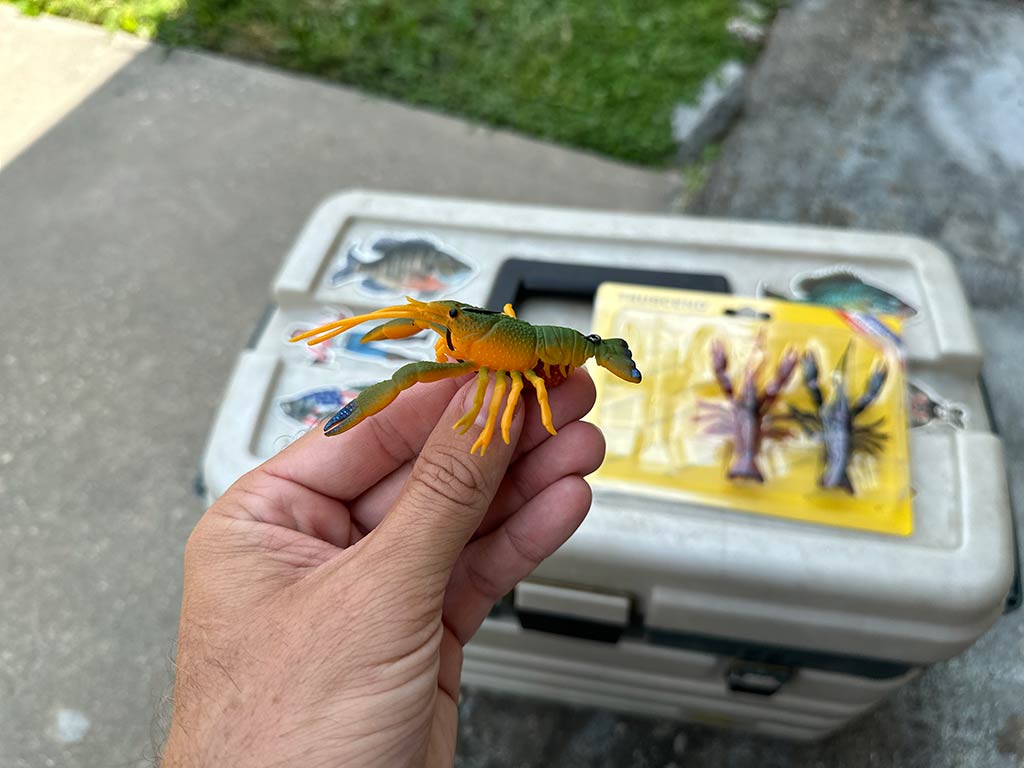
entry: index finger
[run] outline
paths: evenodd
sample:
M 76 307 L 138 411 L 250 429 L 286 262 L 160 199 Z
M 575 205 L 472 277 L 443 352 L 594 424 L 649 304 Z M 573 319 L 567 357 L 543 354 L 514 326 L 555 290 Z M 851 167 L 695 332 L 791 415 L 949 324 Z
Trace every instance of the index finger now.
M 312 430 L 263 465 L 266 471 L 336 499 L 349 502 L 371 488 L 394 471 L 416 458 L 443 412 L 460 387 L 471 375 L 423 385 L 416 385 L 404 392 L 388 407 L 341 435 L 327 438 L 317 429 Z M 595 396 L 593 382 L 585 369 L 579 369 L 562 385 L 550 391 L 551 408 L 559 425 L 581 417 L 592 408 Z M 537 404 L 530 388 L 523 400 L 527 414 L 522 437 L 516 449 L 516 457 L 532 449 L 549 437 L 540 420 Z
M 465 377 L 434 382 L 427 386 L 415 386 L 403 392 L 384 410 L 340 435 L 327 437 L 316 427 L 266 462 L 262 468 L 277 477 L 300 484 L 321 494 L 344 501 L 357 497 L 396 469 L 417 456 Z

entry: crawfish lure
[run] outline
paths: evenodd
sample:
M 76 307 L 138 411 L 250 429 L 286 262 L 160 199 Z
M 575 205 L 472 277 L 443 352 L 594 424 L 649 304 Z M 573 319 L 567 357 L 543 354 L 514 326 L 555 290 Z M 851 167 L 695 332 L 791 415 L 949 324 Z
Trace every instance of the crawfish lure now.
M 369 313 L 331 322 L 292 337 L 291 341 L 306 341 L 309 346 L 326 341 L 365 322 L 384 318 L 388 321 L 363 335 L 360 343 L 406 338 L 426 330 L 439 334 L 435 345 L 436 361 L 413 362 L 398 369 L 391 378 L 368 387 L 327 421 L 323 429 L 328 436 L 339 435 L 391 404 L 400 392 L 418 383 L 433 382 L 477 371 L 475 398 L 469 410 L 453 425 L 465 435 L 481 411 L 489 381 L 493 373 L 494 387 L 484 427 L 470 452 L 483 455 L 493 435 L 509 378 L 511 387 L 500 423 L 503 441 L 508 445 L 513 414 L 526 380 L 535 388 L 543 425 L 551 435 L 555 434 L 546 388 L 556 386 L 590 358 L 626 382 L 640 383 L 642 376 L 624 339 L 604 339 L 559 326 L 532 325 L 517 318 L 510 304 L 500 313 L 453 301 L 422 302 L 407 296 L 407 304 L 387 307 Z
M 888 375 L 888 369 L 884 363 L 876 364 L 869 375 L 864 392 L 860 398 L 851 403 L 847 388 L 847 363 L 850 349 L 848 345 L 832 375 L 832 392 L 827 400 L 819 383 L 819 364 L 813 351 L 804 352 L 801 363 L 805 385 L 815 407 L 815 412 L 805 412 L 790 405 L 790 413 L 808 436 L 820 435 L 824 448 L 825 466 L 818 483 L 821 487 L 840 489 L 852 494 L 856 491 L 848 474 L 849 464 L 855 452 L 862 451 L 874 456 L 882 451 L 887 436 L 881 429 L 884 418 L 865 424 L 858 424 L 857 420 L 866 408 L 878 398 Z
M 728 479 L 746 479 L 761 483 L 765 480 L 757 462 L 763 438 L 782 439 L 790 436 L 789 430 L 770 411 L 792 375 L 798 360 L 796 352 L 789 349 L 782 357 L 773 379 L 759 392 L 758 380 L 764 366 L 763 337 L 759 337 L 745 369 L 741 386 L 737 389 L 728 374 L 728 359 L 724 344 L 718 339 L 712 343 L 711 351 L 713 372 L 726 401 L 713 403 L 700 401 L 696 420 L 703 424 L 705 433 L 731 436 L 732 442 L 732 460 L 727 472 Z

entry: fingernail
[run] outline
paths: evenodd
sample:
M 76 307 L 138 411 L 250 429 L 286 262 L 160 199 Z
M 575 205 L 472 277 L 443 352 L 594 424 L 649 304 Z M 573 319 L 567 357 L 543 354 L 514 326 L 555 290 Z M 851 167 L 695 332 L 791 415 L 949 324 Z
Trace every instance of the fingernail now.
M 464 412 L 469 410 L 472 406 L 474 400 L 477 387 L 477 380 L 474 378 L 463 387 L 462 394 L 462 406 Z
M 491 377 L 484 395 L 483 404 L 476 418 L 474 425 L 481 428 L 485 426 L 488 418 L 488 414 L 494 392 L 494 379 Z M 498 417 L 500 420 L 500 413 Z
M 481 428 L 486 424 L 490 407 L 494 392 L 494 376 L 492 375 L 489 379 L 487 387 L 484 393 L 483 402 L 479 412 L 475 418 L 474 425 Z M 477 388 L 476 379 L 466 389 L 463 396 L 463 413 L 468 412 L 473 406 L 475 400 Z M 499 422 L 503 413 L 503 409 L 498 412 L 497 419 Z M 507 394 L 508 390 L 508 386 L 506 386 L 505 393 Z

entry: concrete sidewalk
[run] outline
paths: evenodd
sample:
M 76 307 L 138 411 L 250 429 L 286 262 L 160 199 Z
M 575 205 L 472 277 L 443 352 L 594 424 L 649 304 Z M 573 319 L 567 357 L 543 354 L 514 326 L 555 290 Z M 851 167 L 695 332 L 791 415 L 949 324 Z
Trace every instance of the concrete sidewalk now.
M 0 169 L 56 123 L 148 45 L 145 41 L 124 33 L 108 34 L 92 26 L 45 15 L 34 19 L 22 16 L 12 5 L 0 5 L 0 142 Z
M 105 30 L 59 19 L 28 19 L 0 5 L 0 260 L 0 508 L 0 766 L 142 766 L 162 737 L 154 712 L 170 681 L 184 541 L 203 508 L 191 491 L 198 458 L 231 367 L 266 302 L 270 281 L 283 255 L 314 206 L 329 193 L 355 186 L 539 203 L 664 211 L 674 190 L 671 176 L 634 168 L 364 96 L 354 91 L 206 55 L 111 39 Z M 32 144 L 33 133 L 57 123 Z

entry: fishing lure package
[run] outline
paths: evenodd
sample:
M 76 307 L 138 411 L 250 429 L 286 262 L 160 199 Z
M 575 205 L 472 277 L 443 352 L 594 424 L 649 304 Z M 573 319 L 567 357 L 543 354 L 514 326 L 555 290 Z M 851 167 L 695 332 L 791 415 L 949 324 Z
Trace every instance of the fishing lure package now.
M 593 416 L 608 440 L 606 458 L 594 481 L 601 485 L 752 513 L 895 535 L 909 535 L 913 526 L 903 363 L 897 339 L 901 320 L 888 316 L 865 328 L 848 314 L 827 308 L 781 301 L 607 283 L 599 291 L 595 308 L 595 329 L 600 335 L 629 337 L 636 357 L 647 365 L 646 387 L 633 389 L 595 377 L 599 395 Z

